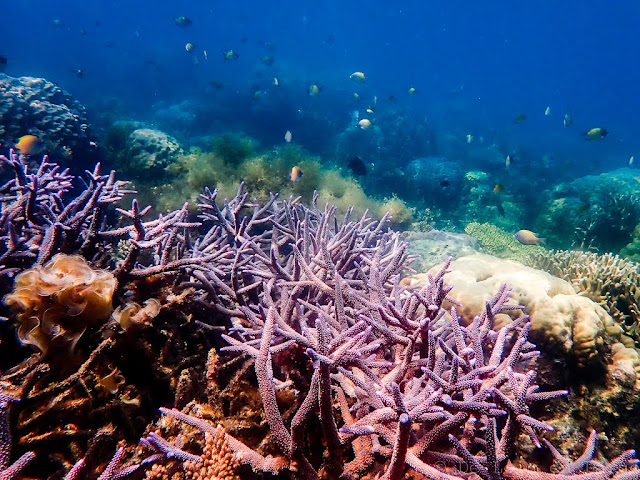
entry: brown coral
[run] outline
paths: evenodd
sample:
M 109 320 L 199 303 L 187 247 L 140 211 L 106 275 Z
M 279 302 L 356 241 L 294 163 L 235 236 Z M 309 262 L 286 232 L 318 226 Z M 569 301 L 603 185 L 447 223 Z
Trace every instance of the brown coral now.
M 87 327 L 108 316 L 112 310 L 112 299 L 116 286 L 116 279 L 109 271 L 93 269 L 82 256 L 59 254 L 43 266 L 38 266 L 23 272 L 16 276 L 13 291 L 4 297 L 4 302 L 16 312 L 19 323 L 18 334 L 23 343 L 34 345 L 46 355 L 52 348 L 60 348 L 72 352 L 78 340 Z

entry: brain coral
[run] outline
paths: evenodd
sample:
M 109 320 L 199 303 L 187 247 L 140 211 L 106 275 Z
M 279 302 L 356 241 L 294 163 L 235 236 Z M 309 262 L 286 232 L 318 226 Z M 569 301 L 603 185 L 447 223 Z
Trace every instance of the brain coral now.
M 0 143 L 9 144 L 25 134 L 34 134 L 45 142 L 46 152 L 66 160 L 83 157 L 93 151 L 94 147 L 88 135 L 88 123 L 85 108 L 68 93 L 56 85 L 42 78 L 26 77 L 16 78 L 0 73 Z
M 72 352 L 77 341 L 88 326 L 108 316 L 112 310 L 112 299 L 116 286 L 116 279 L 109 271 L 93 269 L 82 256 L 58 254 L 49 263 L 25 271 L 16 276 L 13 291 L 4 297 L 4 302 L 16 312 L 19 323 L 18 336 L 24 343 L 34 345 L 45 354 L 55 348 Z

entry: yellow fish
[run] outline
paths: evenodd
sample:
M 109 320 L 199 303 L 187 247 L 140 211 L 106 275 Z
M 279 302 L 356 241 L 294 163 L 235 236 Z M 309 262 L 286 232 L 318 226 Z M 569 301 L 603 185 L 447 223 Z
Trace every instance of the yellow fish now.
M 309 95 L 313 97 L 318 96 L 320 92 L 320 88 L 318 85 L 314 84 L 310 86 L 308 90 Z
M 363 72 L 357 71 L 350 75 L 350 79 L 360 83 L 364 83 L 366 80 L 365 74 Z
M 599 127 L 595 127 L 584 133 L 586 139 L 591 140 L 598 140 L 603 139 L 607 134 L 608 136 L 608 131 L 603 128 Z
M 367 128 L 371 127 L 372 123 L 369 119 L 363 118 L 358 123 L 359 127 L 364 130 L 369 129 Z
M 411 87 L 408 89 L 408 93 L 411 95 L 414 95 L 416 93 L 416 89 L 415 87 Z
M 27 155 L 31 155 L 35 154 L 39 152 L 44 148 L 43 144 L 37 136 L 33 135 L 25 135 L 21 137 L 20 136 L 19 140 L 15 145 L 15 149 L 19 151 L 21 155 L 22 154 Z
M 532 231 L 523 229 L 524 230 L 520 230 L 513 235 L 515 239 L 522 244 L 527 245 L 537 245 L 545 243 L 545 238 L 540 238 L 534 233 Z
M 293 182 L 297 182 L 302 178 L 303 174 L 302 170 L 297 166 L 293 166 L 289 176 L 291 181 Z

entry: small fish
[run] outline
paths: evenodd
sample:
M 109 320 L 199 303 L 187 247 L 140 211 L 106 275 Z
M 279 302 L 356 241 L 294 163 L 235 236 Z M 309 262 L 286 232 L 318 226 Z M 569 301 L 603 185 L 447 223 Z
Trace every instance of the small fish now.
M 417 93 L 417 92 L 416 88 L 412 86 L 413 87 L 409 87 L 408 92 L 408 94 L 413 95 Z
M 537 245 L 545 243 L 545 238 L 540 238 L 534 233 L 532 231 L 523 229 L 524 230 L 520 230 L 514 234 L 514 238 L 519 242 L 524 245 Z
M 356 92 L 354 92 L 352 96 L 354 102 L 356 102 L 360 101 L 360 95 Z
M 273 77 L 273 85 L 275 86 L 279 86 L 279 81 L 277 77 Z
M 371 115 L 375 113 L 375 109 L 371 106 L 369 107 L 365 110 L 366 112 L 367 113 Z
M 193 42 L 188 42 L 185 46 L 185 50 L 190 53 L 195 49 L 195 44 L 191 43 Z
M 361 129 L 365 130 L 371 127 L 372 123 L 369 119 L 364 118 L 360 120 L 359 119 L 358 125 Z
M 14 148 L 24 155 L 31 155 L 36 154 L 41 151 L 44 147 L 44 145 L 37 136 L 33 135 L 25 135 L 20 137 L 18 141 L 15 145 Z
M 309 86 L 308 91 L 309 95 L 313 97 L 314 97 L 318 96 L 320 92 L 320 88 L 318 85 L 314 84 L 313 84 Z
M 445 179 L 445 180 L 440 181 L 439 184 L 441 187 L 446 188 L 450 186 L 450 181 L 449 181 Z
M 205 60 L 208 60 L 208 55 L 207 50 L 203 50 L 203 55 Z
M 57 18 L 52 21 L 52 25 L 57 28 L 60 28 L 64 26 L 64 22 L 61 19 Z
M 76 69 L 72 69 L 71 71 L 75 76 L 79 78 L 83 78 L 84 76 L 84 72 L 82 69 L 78 68 Z
M 8 63 L 8 60 L 6 56 L 2 55 L 0 55 L 0 72 L 2 72 L 5 70 Z
M 365 163 L 358 156 L 354 156 L 349 159 L 347 166 L 351 171 L 355 175 L 359 176 L 363 176 L 367 174 L 367 167 Z
M 494 185 L 493 190 L 494 193 L 501 193 L 503 190 L 503 186 L 499 183 L 498 183 Z
M 508 169 L 513 161 L 513 160 L 512 156 L 509 154 L 507 154 L 505 160 L 505 167 Z
M 209 81 L 209 85 L 216 90 L 218 90 L 222 89 L 223 85 L 221 81 L 215 79 Z
M 496 206 L 499 214 L 504 217 L 505 215 L 505 211 L 503 205 L 500 203 L 499 202 Z
M 183 28 L 189 26 L 193 23 L 192 22 L 188 17 L 184 16 L 178 16 L 174 18 L 174 23 L 178 26 Z
M 293 166 L 291 170 L 289 177 L 292 182 L 297 182 L 302 178 L 303 174 L 302 170 L 297 166 Z
M 473 135 L 469 134 L 466 135 L 466 140 L 467 144 L 471 144 L 472 143 L 474 138 Z
M 628 166 L 631 167 L 633 166 L 634 162 L 634 157 L 635 156 L 631 155 L 628 162 Z
M 568 128 L 569 127 L 573 124 L 572 114 L 570 110 L 568 110 L 565 114 L 563 119 L 563 123 L 564 127 Z
M 526 114 L 522 113 L 520 113 L 514 118 L 514 122 L 515 124 L 519 124 L 523 123 L 526 119 Z
M 265 64 L 263 65 L 269 66 L 273 65 L 275 61 L 274 57 L 269 55 L 266 55 L 261 58 L 261 63 Z
M 544 112 L 545 117 L 546 116 L 549 116 L 551 114 L 551 110 L 550 106 L 547 106 Z
M 587 140 L 600 140 L 607 136 L 609 132 L 603 128 L 599 127 L 595 127 L 584 133 L 584 137 L 585 136 Z
M 357 72 L 352 73 L 349 78 L 359 83 L 363 83 L 366 81 L 366 77 L 364 73 L 359 71 L 355 71 Z
M 236 60 L 240 57 L 239 56 L 233 49 L 223 52 L 223 58 L 227 61 L 231 61 Z
M 290 143 L 292 140 L 292 132 L 288 130 L 287 130 L 284 136 L 285 141 L 288 143 Z
M 82 36 L 86 36 L 88 33 L 87 29 L 83 28 L 81 28 L 80 31 L 80 35 Z

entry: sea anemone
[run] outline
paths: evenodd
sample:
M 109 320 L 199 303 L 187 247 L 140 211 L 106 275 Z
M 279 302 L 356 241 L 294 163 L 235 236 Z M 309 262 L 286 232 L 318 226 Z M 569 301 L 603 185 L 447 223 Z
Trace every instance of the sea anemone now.
M 46 355 L 53 349 L 67 350 L 70 354 L 74 350 L 76 343 L 87 327 L 109 316 L 112 310 L 112 299 L 116 286 L 116 279 L 109 271 L 93 269 L 83 257 L 76 255 L 57 254 L 46 264 L 25 271 L 16 276 L 13 291 L 4 297 L 4 303 L 15 311 L 19 322 L 18 335 L 22 343 L 34 345 Z

